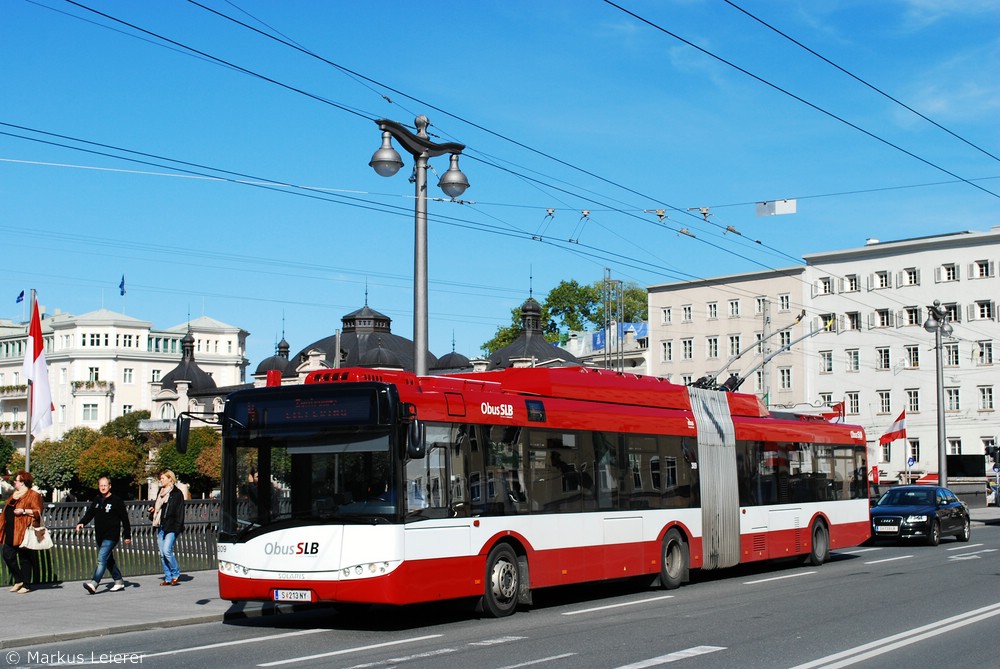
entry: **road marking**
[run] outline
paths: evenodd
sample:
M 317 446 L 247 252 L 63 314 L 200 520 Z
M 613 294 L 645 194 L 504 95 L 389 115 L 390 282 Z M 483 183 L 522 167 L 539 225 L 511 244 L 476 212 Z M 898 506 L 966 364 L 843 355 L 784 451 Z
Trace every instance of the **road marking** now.
M 905 556 L 900 556 L 878 560 L 868 561 L 863 564 L 867 564 L 865 565 L 877 564 L 899 560 L 913 558 L 913 555 L 903 555 Z
M 727 649 L 726 647 L 708 646 L 699 646 L 657 657 L 618 667 L 615 669 L 643 669 L 673 662 L 719 651 Z
M 505 636 L 500 638 L 489 639 L 477 642 L 470 642 L 469 645 L 476 646 L 490 646 L 515 641 L 522 640 L 528 637 L 516 636 Z
M 444 636 L 440 634 L 435 634 L 418 637 L 350 648 L 319 654 L 286 659 L 267 663 L 258 664 L 259 667 L 268 667 L 307 661 L 362 651 L 388 647 L 403 644 L 437 638 Z
M 605 610 L 616 608 L 641 604 L 673 598 L 673 595 L 663 595 L 665 596 L 654 597 L 636 601 L 614 604 L 575 611 L 561 613 L 565 616 L 568 616 Z
M 979 543 L 977 544 L 966 544 L 959 546 L 954 546 L 947 549 L 949 551 L 966 550 L 972 548 L 980 547 L 985 544 Z M 996 550 L 995 548 L 990 550 Z
M 1000 602 L 992 605 L 974 610 L 893 635 L 809 662 L 792 667 L 792 669 L 837 669 L 858 663 L 935 636 L 1000 615 Z
M 764 583 L 791 578 L 795 578 L 801 576 L 815 574 L 817 571 L 808 571 L 806 572 L 800 572 L 793 574 L 786 575 L 744 582 L 743 585 L 750 585 Z
M 458 649 L 452 648 L 443 648 L 402 657 L 388 658 L 383 660 L 355 665 L 346 669 L 370 669 L 374 667 L 380 667 L 388 665 L 395 666 L 405 662 L 450 654 L 458 651 Z
M 855 550 L 847 551 L 838 551 L 834 554 L 838 554 L 855 555 L 875 551 L 879 551 L 884 549 L 877 547 L 870 547 L 866 548 L 860 548 Z
M 518 669 L 522 667 L 530 666 L 538 664 L 547 663 L 555 660 L 562 659 L 576 655 L 576 653 L 565 653 L 562 654 L 512 665 L 507 665 L 503 667 L 499 667 L 498 669 Z

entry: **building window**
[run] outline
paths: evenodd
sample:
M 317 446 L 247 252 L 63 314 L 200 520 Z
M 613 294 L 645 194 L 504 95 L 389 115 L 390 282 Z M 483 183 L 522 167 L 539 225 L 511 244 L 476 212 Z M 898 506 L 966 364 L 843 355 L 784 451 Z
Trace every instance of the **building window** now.
M 715 302 L 711 302 L 707 304 L 707 314 L 708 319 L 713 320 L 718 319 L 718 304 Z
M 959 367 L 959 346 L 957 342 L 951 343 L 943 343 L 943 354 L 945 366 L 954 367 Z
M 957 264 L 951 263 L 940 265 L 935 270 L 935 282 L 951 282 L 958 281 L 960 277 L 959 268 Z
M 891 404 L 891 393 L 887 390 L 880 390 L 876 392 L 878 404 L 878 413 L 882 414 L 886 414 L 890 413 L 892 409 Z
M 693 378 L 690 374 L 685 374 L 681 376 L 681 384 L 687 386 L 692 384 Z
M 876 327 L 883 328 L 893 327 L 894 323 L 894 312 L 890 309 L 878 309 L 876 312 Z
M 714 359 L 719 357 L 719 342 L 718 337 L 708 337 L 706 341 L 706 354 L 708 359 Z
M 960 395 L 959 388 L 952 387 L 950 388 L 945 388 L 945 395 L 946 411 L 956 412 L 961 410 L 960 401 Z
M 913 267 L 904 269 L 901 277 L 903 285 L 915 286 L 920 284 L 920 274 L 918 269 Z
M 134 370 L 131 368 L 123 368 L 123 383 L 128 384 L 133 383 L 133 376 Z
M 919 400 L 920 398 L 918 389 L 906 389 L 907 405 L 907 411 L 911 413 L 918 413 L 920 410 L 920 404 Z
M 160 381 L 161 375 L 161 370 L 157 369 L 153 369 L 151 372 L 151 382 L 156 383 Z
M 783 294 L 779 296 L 779 310 L 784 311 L 790 310 L 790 294 Z
M 763 392 L 763 370 L 756 370 L 754 377 L 754 391 L 758 393 Z
M 682 322 L 688 323 L 692 321 L 692 308 L 690 305 L 682 306 Z
M 993 356 L 992 341 L 981 341 L 976 343 L 978 348 L 977 357 L 977 364 L 982 365 L 993 365 Z
M 827 331 L 834 332 L 838 332 L 838 323 L 836 314 L 832 313 L 827 313 L 819 316 L 819 328 Z
M 975 262 L 970 270 L 970 275 L 974 278 L 989 278 L 995 276 L 995 267 L 993 261 L 985 260 L 980 260 Z
M 784 367 L 779 368 L 780 390 L 792 390 L 792 368 Z
M 909 307 L 905 307 L 904 311 L 905 325 L 916 326 L 921 325 L 921 311 L 919 307 L 911 306 Z
M 171 420 L 176 417 L 173 405 L 169 404 L 165 404 L 161 407 L 160 414 L 160 419 Z
M 891 274 L 887 271 L 879 271 L 874 274 L 874 289 L 884 289 L 891 288 Z
M 693 340 L 688 338 L 681 340 L 682 346 L 682 360 L 689 360 L 693 359 Z
M 759 355 L 763 353 L 763 333 L 755 333 L 754 337 L 755 345 L 756 350 Z
M 886 463 L 891 462 L 891 442 L 881 445 L 880 454 L 880 463 Z
M 981 386 L 978 388 L 979 392 L 979 410 L 984 411 L 990 411 L 994 410 L 994 403 L 993 386 Z
M 89 334 L 89 345 L 95 347 L 100 346 L 100 334 L 94 333 Z
M 127 415 L 133 411 L 133 405 L 127 404 L 123 406 L 123 412 L 122 410 L 123 415 Z
M 57 422 L 61 424 L 65 422 L 66 409 L 66 405 L 59 405 L 57 412 Z
M 876 359 L 876 369 L 885 370 L 890 369 L 890 351 L 889 347 L 878 347 L 875 349 Z
M 994 320 L 995 314 L 995 302 L 988 300 L 981 300 L 975 302 L 970 309 L 971 319 L 980 320 Z
M 671 324 L 672 312 L 671 307 L 661 308 L 661 324 L 667 325 Z
M 738 299 L 729 300 L 729 315 L 731 318 L 740 317 L 740 302 Z
M 960 438 L 947 438 L 947 454 L 957 455 L 961 455 L 962 451 L 962 446 Z
M 832 351 L 819 351 L 820 359 L 820 373 L 832 373 L 833 369 L 833 356 Z
M 920 458 L 920 446 L 919 439 L 908 439 L 909 457 L 913 458 L 915 462 L 919 462 Z
M 915 345 L 906 345 L 905 349 L 907 365 L 910 369 L 915 369 L 919 368 L 919 346 Z
M 779 332 L 779 349 L 783 349 L 787 351 L 791 344 L 791 334 L 792 334 L 790 330 L 787 330 Z
M 83 404 L 83 421 L 88 422 L 93 422 L 98 420 L 98 404 Z
M 860 405 L 859 398 L 859 392 L 855 391 L 850 391 L 845 394 L 845 413 L 848 414 L 855 415 L 859 414 L 859 409 Z
M 850 349 L 845 351 L 847 371 L 852 372 L 856 372 L 860 371 L 860 354 L 858 349 Z
M 848 330 L 855 330 L 853 331 L 861 330 L 861 322 L 862 324 L 861 315 L 859 312 L 846 312 Z
M 992 448 L 996 446 L 996 439 L 993 437 L 982 437 L 981 440 L 983 447 L 983 453 L 985 454 L 989 452 Z
M 736 356 L 740 354 L 741 350 L 741 339 L 740 335 L 728 335 L 728 346 L 729 356 Z
M 96 382 L 100 380 L 100 375 L 98 367 L 88 367 L 88 381 L 92 382 Z
M 766 297 L 755 297 L 755 315 L 759 315 L 763 314 L 765 310 L 765 306 L 767 299 Z
M 832 278 L 828 277 L 821 277 L 818 282 L 818 294 L 822 295 L 833 294 L 833 282 Z
M 847 275 L 844 279 L 844 292 L 856 292 L 860 291 L 860 277 L 855 274 Z
M 668 362 L 672 361 L 672 341 L 665 341 L 661 343 L 661 362 Z
M 949 321 L 954 323 L 961 322 L 961 316 L 959 307 L 957 303 L 950 303 L 942 305 L 946 313 Z

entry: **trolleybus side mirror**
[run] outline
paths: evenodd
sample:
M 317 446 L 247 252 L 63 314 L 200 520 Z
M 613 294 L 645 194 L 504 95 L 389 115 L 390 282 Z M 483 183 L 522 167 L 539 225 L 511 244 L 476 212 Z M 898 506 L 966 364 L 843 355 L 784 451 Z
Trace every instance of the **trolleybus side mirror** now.
M 182 415 L 177 417 L 176 432 L 176 449 L 178 453 L 182 454 L 186 453 L 189 438 L 190 426 L 190 418 Z
M 403 421 L 407 424 L 406 437 L 406 448 L 407 456 L 411 459 L 421 459 L 425 457 L 426 450 L 425 439 L 425 431 L 423 423 L 417 420 L 416 406 L 411 403 L 405 403 L 403 406 Z

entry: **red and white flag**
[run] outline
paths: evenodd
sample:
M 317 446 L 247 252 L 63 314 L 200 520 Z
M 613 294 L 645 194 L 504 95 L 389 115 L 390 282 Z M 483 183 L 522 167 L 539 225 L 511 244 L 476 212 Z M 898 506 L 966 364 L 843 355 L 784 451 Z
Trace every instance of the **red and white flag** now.
M 888 431 L 880 437 L 879 442 L 882 445 L 889 443 L 897 439 L 901 439 L 906 438 L 905 419 L 905 408 L 890 427 Z
M 845 400 L 831 406 L 831 412 L 821 414 L 824 419 L 831 422 L 838 423 L 844 422 L 845 414 Z
M 44 348 L 44 343 L 36 298 L 31 306 L 32 312 L 23 365 L 23 372 L 26 379 L 32 383 L 29 390 L 31 406 L 31 417 L 30 434 L 35 436 L 46 428 L 52 425 L 52 400 Z

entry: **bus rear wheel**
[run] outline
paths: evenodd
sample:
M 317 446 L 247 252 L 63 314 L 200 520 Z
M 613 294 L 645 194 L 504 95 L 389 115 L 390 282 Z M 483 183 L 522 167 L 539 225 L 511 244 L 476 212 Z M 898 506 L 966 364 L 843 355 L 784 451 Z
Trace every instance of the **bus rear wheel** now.
M 813 525 L 811 533 L 811 548 L 809 554 L 805 556 L 803 560 L 805 564 L 815 566 L 821 565 L 829 559 L 830 543 L 828 530 L 825 524 L 820 521 L 816 521 Z
M 520 586 L 520 575 L 517 557 L 513 549 L 507 544 L 499 544 L 491 550 L 487 558 L 485 580 L 485 590 L 483 600 L 483 609 L 491 616 L 497 618 L 508 616 L 514 612 L 517 605 Z
M 689 561 L 689 554 L 688 547 L 681 534 L 676 528 L 671 528 L 666 534 L 662 542 L 660 578 L 661 586 L 666 589 L 678 589 L 688 573 Z

